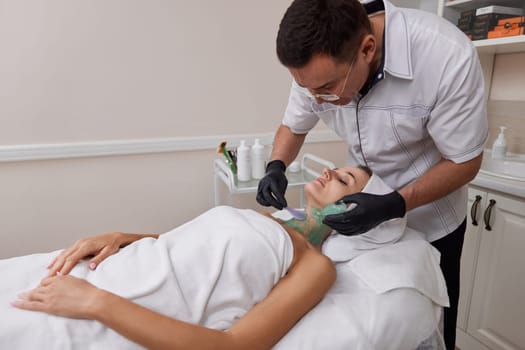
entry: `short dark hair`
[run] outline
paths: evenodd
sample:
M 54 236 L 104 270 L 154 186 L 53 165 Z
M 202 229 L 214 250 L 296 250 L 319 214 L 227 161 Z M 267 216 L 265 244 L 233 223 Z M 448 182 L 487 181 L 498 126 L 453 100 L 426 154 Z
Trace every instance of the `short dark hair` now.
M 300 68 L 307 64 L 314 55 L 325 54 L 333 57 L 339 61 L 345 61 L 354 57 L 364 36 L 371 33 L 371 25 L 363 5 L 357 0 L 294 0 L 285 13 L 280 24 L 276 42 L 277 56 L 282 64 L 287 67 Z

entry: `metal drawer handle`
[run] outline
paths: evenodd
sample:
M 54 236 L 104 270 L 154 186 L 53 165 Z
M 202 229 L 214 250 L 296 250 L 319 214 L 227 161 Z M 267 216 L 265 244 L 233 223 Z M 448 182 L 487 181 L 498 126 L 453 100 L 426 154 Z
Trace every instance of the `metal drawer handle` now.
M 490 225 L 490 222 L 492 209 L 496 203 L 497 202 L 493 199 L 492 198 L 489 202 L 489 204 L 485 211 L 484 216 L 485 228 L 487 231 L 491 231 L 492 229 Z
M 471 215 L 472 225 L 476 226 L 478 225 L 477 218 L 477 212 L 482 198 L 480 195 L 476 195 L 474 203 L 472 204 L 470 213 Z

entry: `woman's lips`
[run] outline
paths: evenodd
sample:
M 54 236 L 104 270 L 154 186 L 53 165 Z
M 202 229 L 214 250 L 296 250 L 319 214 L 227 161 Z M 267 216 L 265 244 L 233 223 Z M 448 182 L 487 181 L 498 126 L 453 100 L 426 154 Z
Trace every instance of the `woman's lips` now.
M 322 178 L 318 178 L 314 181 L 318 182 L 323 188 L 325 185 L 325 184 Z

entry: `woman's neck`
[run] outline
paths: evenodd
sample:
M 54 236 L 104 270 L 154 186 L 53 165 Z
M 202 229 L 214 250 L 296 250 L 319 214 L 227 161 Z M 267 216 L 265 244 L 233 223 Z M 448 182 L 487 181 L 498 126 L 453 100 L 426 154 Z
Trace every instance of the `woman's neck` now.
M 305 208 L 307 215 L 305 219 L 301 220 L 293 218 L 283 222 L 283 224 L 299 232 L 314 246 L 320 246 L 331 232 L 331 228 L 323 223 L 324 216 L 328 215 L 340 213 L 346 210 L 346 204 L 335 205 L 337 204 L 332 204 L 322 208 L 310 207 Z

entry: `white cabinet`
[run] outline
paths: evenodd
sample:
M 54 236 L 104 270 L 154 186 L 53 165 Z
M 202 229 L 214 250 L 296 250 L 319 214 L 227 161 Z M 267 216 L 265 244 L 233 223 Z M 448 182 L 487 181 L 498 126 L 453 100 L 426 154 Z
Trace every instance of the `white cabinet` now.
M 525 199 L 496 193 L 472 186 L 469 190 L 469 205 L 470 213 L 462 256 L 460 301 L 458 313 L 458 325 L 457 346 L 462 350 L 511 350 L 525 349 Z M 472 222 L 477 220 L 477 226 Z
M 464 242 L 461 263 L 461 273 L 460 277 L 461 281 L 460 298 L 458 309 L 457 327 L 466 332 L 469 309 L 469 304 L 472 294 L 472 287 L 474 283 L 474 279 L 481 235 L 482 225 L 480 221 L 482 211 L 486 206 L 487 193 L 473 188 L 469 188 L 468 206 L 470 209 L 470 215 L 467 219 L 467 227 Z

